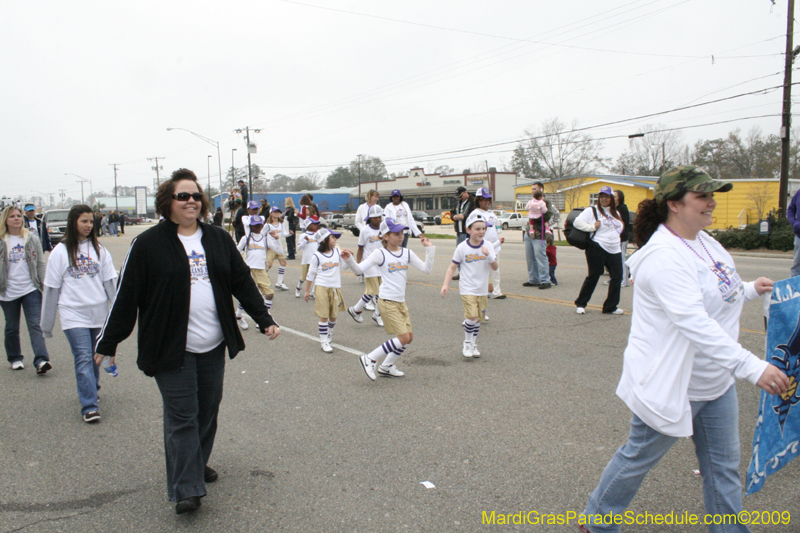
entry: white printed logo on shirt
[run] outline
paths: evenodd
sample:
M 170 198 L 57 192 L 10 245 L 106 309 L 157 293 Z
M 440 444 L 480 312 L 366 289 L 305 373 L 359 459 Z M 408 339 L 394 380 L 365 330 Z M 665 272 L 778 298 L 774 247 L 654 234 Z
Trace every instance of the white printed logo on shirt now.
M 191 254 L 187 255 L 189 261 L 191 277 L 191 284 L 195 284 L 195 282 L 200 281 L 209 282 L 209 277 L 207 263 L 205 254 L 199 254 L 195 251 L 193 249 Z
M 19 244 L 10 249 L 9 254 L 9 263 L 16 263 L 23 262 L 25 258 L 24 247 Z
M 100 264 L 96 262 L 89 256 L 79 253 L 77 256 L 75 266 L 69 266 L 67 272 L 69 276 L 75 279 L 80 279 L 84 276 L 88 276 L 90 279 L 100 275 L 101 271 Z

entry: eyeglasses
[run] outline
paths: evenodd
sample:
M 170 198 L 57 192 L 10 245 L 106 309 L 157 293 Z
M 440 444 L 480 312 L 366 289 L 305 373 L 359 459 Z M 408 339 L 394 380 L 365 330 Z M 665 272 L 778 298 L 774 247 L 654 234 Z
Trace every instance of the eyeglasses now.
M 203 198 L 203 194 L 199 192 L 192 193 L 184 192 L 179 193 L 171 195 L 175 199 L 182 202 L 187 202 L 190 198 L 197 202 L 201 202 Z

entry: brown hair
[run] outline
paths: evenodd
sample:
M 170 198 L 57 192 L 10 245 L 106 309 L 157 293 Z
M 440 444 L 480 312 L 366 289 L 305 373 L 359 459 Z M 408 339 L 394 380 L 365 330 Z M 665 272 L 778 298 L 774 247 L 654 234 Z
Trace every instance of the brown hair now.
M 77 260 L 77 254 L 79 246 L 79 238 L 77 224 L 78 220 L 82 214 L 92 214 L 92 221 L 94 225 L 94 214 L 90 206 L 86 205 L 76 205 L 71 208 L 68 214 L 67 224 L 63 241 L 66 247 L 70 266 L 76 266 Z M 91 231 L 87 238 L 91 243 L 95 250 L 99 259 L 100 257 L 100 246 L 95 231 Z
M 634 237 L 633 242 L 639 247 L 644 246 L 649 240 L 655 232 L 660 224 L 665 223 L 669 214 L 669 208 L 667 199 L 657 203 L 654 199 L 646 199 L 638 204 L 637 216 L 634 225 Z M 683 190 L 677 196 L 669 199 L 669 201 L 680 201 L 685 195 L 687 191 Z
M 155 202 L 156 212 L 168 220 L 171 215 L 171 204 L 177 183 L 183 180 L 189 180 L 195 182 L 199 192 L 203 195 L 200 211 L 198 218 L 203 219 L 207 216 L 210 204 L 199 183 L 195 174 L 190 170 L 182 168 L 177 170 L 172 173 L 171 178 L 160 185 L 157 192 Z

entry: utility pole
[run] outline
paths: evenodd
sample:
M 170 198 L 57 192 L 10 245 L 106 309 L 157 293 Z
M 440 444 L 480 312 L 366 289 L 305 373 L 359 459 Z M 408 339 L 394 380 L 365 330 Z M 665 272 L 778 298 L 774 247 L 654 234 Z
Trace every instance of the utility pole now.
M 153 158 L 147 158 L 148 161 L 155 161 L 155 165 L 151 169 L 155 171 L 156 175 L 155 189 L 156 193 L 160 185 L 160 179 L 159 170 L 163 170 L 163 166 L 160 166 L 158 160 L 161 159 L 165 159 L 165 157 L 155 157 Z
M 243 129 L 238 129 L 233 131 L 239 134 L 245 131 L 245 137 L 247 149 L 248 163 L 249 198 L 253 198 L 253 188 L 251 168 L 251 153 L 257 153 L 257 147 L 255 143 L 251 143 L 250 138 L 250 129 L 248 125 Z M 255 133 L 260 133 L 262 129 L 253 129 L 252 131 Z
M 786 216 L 787 210 L 788 190 L 790 145 L 791 115 L 791 95 L 792 65 L 797 51 L 793 49 L 794 2 L 794 0 L 788 0 L 787 27 L 785 61 L 785 69 L 781 136 L 781 170 L 779 190 L 779 216 Z
M 358 160 L 358 193 L 359 203 L 360 203 L 362 199 L 361 186 L 361 162 L 362 154 L 358 154 L 357 156 Z
M 114 168 L 114 179 L 115 187 L 114 185 L 115 197 L 115 211 L 119 212 L 118 202 L 118 198 L 117 177 L 117 168 L 118 164 L 111 164 Z
M 62 209 L 63 208 L 65 207 L 65 194 L 66 190 L 64 189 L 59 189 L 61 201 L 60 203 Z

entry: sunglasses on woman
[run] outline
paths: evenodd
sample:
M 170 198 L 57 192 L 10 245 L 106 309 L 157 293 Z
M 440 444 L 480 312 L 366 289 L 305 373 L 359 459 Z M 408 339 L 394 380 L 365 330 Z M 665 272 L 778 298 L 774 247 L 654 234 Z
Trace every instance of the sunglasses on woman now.
M 202 201 L 203 197 L 203 194 L 199 192 L 192 193 L 184 192 L 180 192 L 171 196 L 178 201 L 187 202 L 190 198 L 198 202 Z

